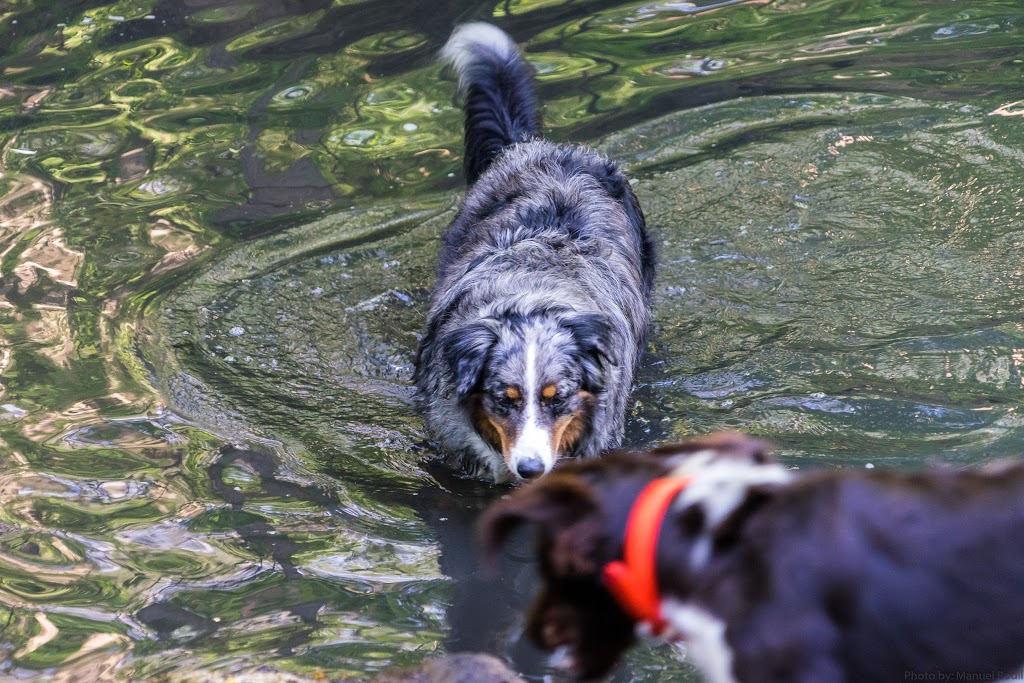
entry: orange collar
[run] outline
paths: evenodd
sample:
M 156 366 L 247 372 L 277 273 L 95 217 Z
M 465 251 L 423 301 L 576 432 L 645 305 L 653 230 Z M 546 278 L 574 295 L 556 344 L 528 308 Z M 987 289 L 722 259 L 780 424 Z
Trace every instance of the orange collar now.
M 623 559 L 610 562 L 603 569 L 604 584 L 621 607 L 636 621 L 649 624 L 654 635 L 662 634 L 667 624 L 661 615 L 656 573 L 656 554 L 658 538 L 663 519 L 672 501 L 678 493 L 693 481 L 691 476 L 654 479 L 644 488 L 633 505 L 626 525 Z

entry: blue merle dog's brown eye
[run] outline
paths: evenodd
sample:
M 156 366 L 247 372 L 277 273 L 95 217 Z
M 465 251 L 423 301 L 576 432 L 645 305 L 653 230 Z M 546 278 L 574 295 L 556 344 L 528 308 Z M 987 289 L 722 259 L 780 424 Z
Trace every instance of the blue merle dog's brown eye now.
M 495 396 L 495 402 L 499 408 L 505 411 L 512 411 L 520 402 L 521 398 L 521 394 L 518 388 L 510 385 L 506 387 L 503 391 Z

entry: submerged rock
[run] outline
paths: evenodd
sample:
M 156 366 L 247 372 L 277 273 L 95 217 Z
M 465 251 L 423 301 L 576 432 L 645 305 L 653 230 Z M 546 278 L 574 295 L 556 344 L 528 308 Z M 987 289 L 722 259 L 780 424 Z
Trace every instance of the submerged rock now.
M 179 672 L 155 679 L 163 683 L 323 683 L 329 682 L 344 683 L 527 683 L 496 656 L 480 653 L 457 653 L 431 659 L 415 667 L 389 670 L 372 679 L 337 678 L 326 672 L 311 676 L 270 670 L 264 667 L 249 672 L 226 674 L 194 672 Z
M 406 669 L 386 672 L 374 680 L 374 683 L 525 683 L 524 679 L 515 674 L 503 661 L 491 655 L 479 653 L 457 653 L 429 660 L 417 667 Z

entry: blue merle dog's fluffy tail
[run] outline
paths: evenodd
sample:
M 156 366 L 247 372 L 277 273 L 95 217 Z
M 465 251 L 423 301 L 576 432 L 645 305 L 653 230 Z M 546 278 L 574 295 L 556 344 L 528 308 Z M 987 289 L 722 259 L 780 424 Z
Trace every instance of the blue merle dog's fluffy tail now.
M 460 93 L 464 99 L 465 125 L 465 152 L 464 165 L 468 184 L 472 185 L 505 147 L 537 137 L 540 133 L 540 115 L 533 84 L 532 71 L 509 36 L 499 29 L 487 23 L 469 23 L 458 27 L 441 52 L 441 59 L 451 65 L 457 75 Z

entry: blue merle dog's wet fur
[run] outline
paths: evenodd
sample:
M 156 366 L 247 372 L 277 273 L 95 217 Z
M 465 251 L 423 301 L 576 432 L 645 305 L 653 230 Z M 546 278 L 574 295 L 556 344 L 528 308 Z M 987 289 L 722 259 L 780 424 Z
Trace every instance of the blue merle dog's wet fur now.
M 641 210 L 626 178 L 611 161 L 588 149 L 539 140 L 539 118 L 529 68 L 509 38 L 492 26 L 472 23 L 457 30 L 442 55 L 455 68 L 466 103 L 466 173 L 470 188 L 444 238 L 426 328 L 418 351 L 415 378 L 419 403 L 429 430 L 445 454 L 457 457 L 472 474 L 503 480 L 524 474 L 516 471 L 515 438 L 526 416 L 551 432 L 553 456 L 593 456 L 621 442 L 627 400 L 649 322 L 655 256 Z M 516 396 L 531 382 L 534 393 L 544 386 L 544 396 Z

